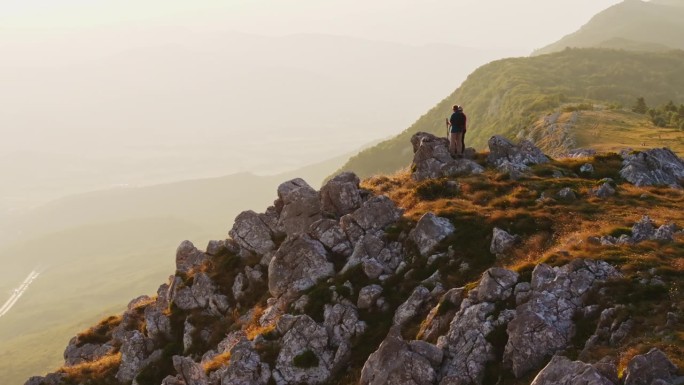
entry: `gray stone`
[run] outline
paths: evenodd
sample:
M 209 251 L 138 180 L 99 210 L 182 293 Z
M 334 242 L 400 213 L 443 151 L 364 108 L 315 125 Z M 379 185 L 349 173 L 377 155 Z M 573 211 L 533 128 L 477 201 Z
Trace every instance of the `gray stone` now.
M 185 240 L 178 246 L 176 254 L 176 270 L 183 273 L 189 273 L 191 270 L 200 266 L 207 260 L 207 256 L 196 248 L 191 241 Z
M 587 163 L 580 167 L 580 172 L 586 174 L 593 174 L 594 170 L 593 164 Z
M 493 230 L 493 234 L 491 243 L 490 248 L 490 252 L 498 257 L 502 257 L 506 255 L 520 239 L 519 235 L 514 236 L 503 230 L 499 228 L 495 227 Z
M 296 299 L 296 295 L 313 286 L 319 281 L 333 276 L 335 273 L 333 264 L 327 261 L 328 253 L 320 242 L 312 239 L 307 235 L 298 235 L 285 241 L 277 251 L 269 266 L 268 275 L 268 284 L 270 293 L 275 297 L 279 297 L 289 291 Z
M 554 356 L 547 366 L 536 376 L 531 385 L 618 385 L 604 376 L 595 368 L 588 364 L 578 361 L 573 361 L 561 356 Z
M 357 304 L 359 309 L 370 309 L 377 300 L 381 295 L 383 291 L 382 287 L 378 285 L 371 285 L 362 288 L 359 293 Z
M 260 356 L 249 341 L 244 340 L 234 345 L 231 349 L 231 362 L 227 369 L 223 374 L 221 381 L 221 385 L 266 385 L 271 377 L 271 370 L 269 364 L 262 362 Z
M 278 221 L 278 226 L 283 229 L 286 234 L 290 236 L 307 232 L 311 224 L 322 218 L 321 203 L 317 192 L 302 179 L 298 178 L 281 184 L 278 188 L 278 195 L 283 204 Z
M 334 253 L 349 257 L 353 251 L 353 247 L 339 223 L 337 221 L 330 219 L 322 219 L 315 222 L 310 226 L 308 234 L 314 239 L 318 240 L 328 249 Z
M 677 228 L 675 224 L 669 223 L 671 224 L 666 224 L 659 227 L 655 232 L 652 239 L 662 241 L 673 242 L 675 234 Z
M 267 225 L 265 216 L 262 214 L 258 214 L 253 211 L 244 211 L 237 216 L 233 226 L 229 233 L 232 239 L 241 247 L 259 255 L 263 255 L 275 250 L 276 246 L 273 240 L 273 234 L 271 228 Z
M 642 152 L 623 155 L 623 167 L 620 171 L 620 176 L 633 184 L 639 186 L 666 185 L 680 187 L 683 185 L 684 177 L 684 161 L 667 148 L 661 148 L 659 149 L 652 149 Z
M 646 240 L 652 239 L 655 234 L 655 227 L 650 217 L 648 216 L 643 216 L 639 221 L 633 225 L 632 230 L 632 239 L 636 242 L 640 242 Z
M 409 234 L 409 238 L 417 245 L 420 252 L 423 256 L 428 256 L 433 253 L 440 242 L 455 232 L 455 228 L 448 219 L 437 216 L 430 212 L 428 212 L 422 216 L 413 230 Z
M 513 289 L 517 282 L 519 276 L 518 273 L 502 268 L 494 267 L 485 271 L 477 289 L 477 298 L 479 302 L 491 302 L 506 301 L 513 293 Z
M 206 248 L 206 254 L 213 256 L 215 256 L 219 255 L 228 251 L 228 249 L 226 246 L 226 241 L 224 240 L 210 240 Z
M 144 312 L 147 335 L 154 340 L 159 341 L 166 339 L 170 339 L 172 337 L 171 322 L 169 317 L 162 313 L 162 309 L 152 306 L 145 308 L 145 314 Z
M 649 385 L 658 380 L 670 381 L 676 378 L 678 369 L 663 352 L 655 348 L 650 350 L 647 354 L 636 356 L 630 360 L 624 372 L 624 385 Z
M 178 378 L 186 385 L 208 385 L 208 379 L 202 366 L 196 363 L 191 358 L 180 356 L 174 356 L 172 359 L 174 368 L 178 374 Z
M 422 325 L 419 335 L 420 339 L 428 341 L 436 341 L 438 337 L 444 334 L 448 331 L 450 323 L 458 311 L 461 304 L 464 298 L 464 288 L 455 288 L 448 291 L 440 298 L 439 302 L 429 313 Z
M 426 288 L 422 286 L 417 286 L 406 301 L 398 307 L 393 318 L 393 326 L 402 326 L 409 321 L 417 316 L 422 309 L 423 309 L 430 299 L 430 291 Z
M 453 159 L 450 154 L 448 148 L 448 141 L 444 138 L 439 138 L 431 134 L 423 132 L 419 132 L 411 138 L 414 151 L 414 158 L 411 166 L 412 174 L 412 178 L 416 181 L 421 181 L 426 179 L 455 176 L 474 174 L 481 174 L 485 169 L 478 164 L 467 158 L 459 159 Z
M 324 212 L 333 214 L 338 218 L 344 215 L 351 213 L 360 207 L 362 203 L 362 199 L 359 188 L 360 179 L 354 173 L 350 172 L 344 172 L 334 177 L 323 186 L 320 191 L 321 207 Z
M 150 361 L 154 347 L 154 341 L 143 336 L 143 334 L 136 330 L 127 334 L 124 339 L 120 350 L 122 354 L 120 366 L 116 375 L 116 379 L 123 383 L 132 381 L 137 375 Z
M 577 198 L 575 193 L 571 188 L 567 187 L 560 190 L 557 195 L 559 199 L 565 200 L 568 201 L 576 200 Z
M 93 362 L 113 353 L 115 349 L 110 343 L 98 344 L 88 343 L 82 344 L 78 337 L 73 337 L 69 343 L 63 354 L 65 362 L 64 365 L 68 367 L 88 362 Z
M 595 188 L 591 190 L 591 194 L 599 198 L 607 198 L 616 194 L 616 190 L 609 184 L 611 183 L 606 182 Z
M 404 341 L 398 331 L 393 328 L 377 350 L 371 354 L 363 367 L 359 384 L 364 385 L 434 385 L 437 379 L 437 374 L 430 359 L 420 353 L 426 354 L 435 362 L 437 352 L 423 345 L 418 345 L 416 351 L 412 351 L 412 345 Z
M 584 296 L 595 284 L 620 275 L 617 270 L 605 262 L 586 260 L 576 260 L 560 268 L 552 268 L 544 264 L 536 266 L 532 276 L 532 292 L 529 300 L 516 308 L 515 318 L 508 324 L 507 331 L 509 338 L 504 351 L 504 363 L 510 366 L 516 377 L 520 377 L 532 370 L 537 369 L 550 357 L 567 346 L 574 333 L 573 317 L 583 306 Z
M 352 254 L 343 268 L 340 273 L 345 273 L 355 266 L 362 265 L 364 273 L 370 278 L 374 279 L 382 275 L 393 275 L 404 260 L 404 255 L 401 244 L 397 242 L 390 242 L 388 245 L 382 238 L 383 232 L 370 232 L 361 236 L 355 246 Z
M 550 160 L 531 142 L 527 140 L 523 140 L 517 145 L 500 136 L 494 136 L 489 139 L 488 144 L 490 151 L 487 159 L 490 164 L 497 166 L 508 161 L 513 164 L 530 165 L 548 163 Z

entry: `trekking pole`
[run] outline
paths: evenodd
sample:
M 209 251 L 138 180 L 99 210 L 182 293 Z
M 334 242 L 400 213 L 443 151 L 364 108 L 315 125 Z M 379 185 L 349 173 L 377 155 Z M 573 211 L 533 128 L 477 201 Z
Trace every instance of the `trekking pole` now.
M 449 139 L 449 118 L 445 118 L 446 128 L 447 133 L 446 134 L 447 139 Z

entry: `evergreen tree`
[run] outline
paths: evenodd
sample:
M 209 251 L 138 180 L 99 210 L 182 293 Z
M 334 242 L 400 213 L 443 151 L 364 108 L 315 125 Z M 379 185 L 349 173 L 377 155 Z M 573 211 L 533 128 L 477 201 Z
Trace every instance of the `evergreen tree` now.
M 645 101 L 644 97 L 638 97 L 637 100 L 636 104 L 633 106 L 632 111 L 636 113 L 643 114 L 644 114 L 649 110 Z

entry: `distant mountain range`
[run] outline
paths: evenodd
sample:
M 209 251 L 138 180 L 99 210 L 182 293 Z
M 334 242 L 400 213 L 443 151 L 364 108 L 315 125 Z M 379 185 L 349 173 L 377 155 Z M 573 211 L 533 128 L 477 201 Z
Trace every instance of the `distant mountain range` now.
M 596 15 L 585 25 L 577 31 L 564 37 L 560 40 L 534 52 L 533 56 L 560 51 L 568 47 L 596 47 L 646 51 L 662 51 L 670 49 L 684 49 L 684 40 L 680 37 L 684 36 L 684 0 L 655 0 L 647 2 L 639 0 L 626 0 L 621 3 L 617 4 Z

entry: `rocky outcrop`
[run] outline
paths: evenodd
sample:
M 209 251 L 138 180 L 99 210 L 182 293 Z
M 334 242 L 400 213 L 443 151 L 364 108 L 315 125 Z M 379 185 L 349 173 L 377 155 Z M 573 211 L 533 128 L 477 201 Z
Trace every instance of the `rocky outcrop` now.
M 258 353 L 254 348 L 252 342 L 244 340 L 235 345 L 230 351 L 231 355 L 231 363 L 223 374 L 221 381 L 221 385 L 266 385 L 271 377 L 271 369 L 268 363 L 263 363 Z
M 150 363 L 158 360 L 161 356 L 161 350 L 154 351 L 154 342 L 138 331 L 134 331 L 125 336 L 120 350 L 122 354 L 119 369 L 116 375 L 116 379 L 123 383 L 132 381 L 142 369 Z
M 531 165 L 548 163 L 550 160 L 542 151 L 531 142 L 527 140 L 523 140 L 517 146 L 505 138 L 500 136 L 494 136 L 489 139 L 488 144 L 490 152 L 486 161 L 496 167 L 508 164 L 529 166 Z
M 627 153 L 623 155 L 623 167 L 620 171 L 621 177 L 633 184 L 639 186 L 665 185 L 676 187 L 680 187 L 684 186 L 684 161 L 667 148 L 651 149 L 643 152 L 631 153 Z
M 345 172 L 334 177 L 323 186 L 320 191 L 321 209 L 325 212 L 333 215 L 338 218 L 351 213 L 360 207 L 363 201 L 359 187 L 360 179 L 353 173 L 349 172 Z
M 357 303 L 357 307 L 360 309 L 369 309 L 373 307 L 382 294 L 383 288 L 379 285 L 371 285 L 364 287 L 360 290 Z
M 520 242 L 520 237 L 516 235 L 514 236 L 510 234 L 504 230 L 494 227 L 493 232 L 492 239 L 490 247 L 490 252 L 498 257 L 502 257 L 506 256 L 509 251 L 512 250 L 516 243 Z
M 271 228 L 267 225 L 265 215 L 256 213 L 250 210 L 240 213 L 236 218 L 233 226 L 229 233 L 232 239 L 241 247 L 254 253 L 262 255 L 274 251 L 276 246 L 273 240 L 273 234 Z
M 532 291 L 527 302 L 517 307 L 514 319 L 508 324 L 507 333 L 509 337 L 504 352 L 504 363 L 510 365 L 515 376 L 519 377 L 539 367 L 550 357 L 567 346 L 574 333 L 573 315 L 583 306 L 585 294 L 597 283 L 619 275 L 613 267 L 602 261 L 576 260 L 560 268 L 552 268 L 546 265 L 539 265 L 533 270 L 531 287 Z
M 360 385 L 384 385 L 388 384 L 399 385 L 434 385 L 437 379 L 436 369 L 442 361 L 442 351 L 433 345 L 420 341 L 407 342 L 402 339 L 398 329 L 392 329 L 377 351 L 370 355 L 363 368 L 360 381 Z
M 192 242 L 185 240 L 178 246 L 176 254 L 176 268 L 178 272 L 187 274 L 193 269 L 202 265 L 207 259 L 206 255 L 195 247 Z
M 422 216 L 413 230 L 409 233 L 409 237 L 418 247 L 420 254 L 427 257 L 433 253 L 440 242 L 455 232 L 455 228 L 451 222 L 448 219 L 437 216 L 429 212 Z
M 593 366 L 579 361 L 573 361 L 561 356 L 555 356 L 543 370 L 536 376 L 531 385 L 617 385 Z M 616 372 L 614 377 L 618 377 Z
M 398 307 L 393 318 L 393 326 L 402 326 L 418 315 L 418 314 L 427 304 L 430 298 L 430 291 L 426 288 L 422 286 L 417 286 L 407 300 Z
M 414 156 L 413 162 L 411 166 L 413 180 L 420 181 L 427 179 L 473 174 L 479 174 L 483 172 L 484 168 L 471 160 L 465 158 L 453 159 L 448 149 L 449 144 L 447 139 L 443 138 L 439 138 L 431 134 L 423 132 L 420 132 L 413 135 L 411 142 L 413 146 Z
M 87 362 L 93 362 L 114 352 L 115 347 L 108 343 L 101 344 L 89 343 L 81 343 L 79 337 L 75 337 L 70 340 L 68 347 L 65 350 L 63 355 L 65 362 L 65 366 L 72 366 Z
M 335 273 L 333 264 L 328 261 L 328 254 L 323 244 L 306 235 L 297 235 L 285 241 L 275 254 L 269 265 L 268 274 L 268 287 L 272 296 L 279 297 L 287 292 L 293 296 L 313 286 L 320 280 L 333 276 Z
M 322 218 L 321 204 L 318 193 L 302 179 L 298 178 L 281 184 L 278 188 L 278 194 L 279 200 L 278 205 L 282 204 L 282 208 L 278 219 L 278 225 L 286 234 L 290 236 L 307 232 L 311 224 Z
M 680 384 L 684 379 L 677 376 L 678 369 L 660 349 L 652 349 L 647 354 L 635 356 L 628 364 L 623 376 L 624 380 L 624 385 L 647 385 L 659 383 L 660 384 L 667 384 L 672 383 L 676 378 Z
M 600 238 L 600 243 L 604 245 L 614 245 L 633 244 L 648 240 L 665 241 L 673 241 L 677 229 L 677 225 L 673 223 L 664 224 L 656 228 L 655 224 L 649 216 L 643 216 L 639 221 L 634 224 L 631 230 L 631 235 L 623 234 L 618 238 L 611 236 L 604 236 Z
M 449 328 L 449 324 L 456 314 L 464 298 L 465 288 L 455 288 L 446 292 L 442 297 L 439 302 L 428 314 L 419 333 L 419 338 L 426 341 L 436 341 L 439 336 L 446 334 Z
M 376 231 L 374 232 L 369 232 L 361 237 L 358 241 L 351 256 L 343 268 L 341 272 L 344 273 L 356 266 L 361 265 L 363 271 L 366 276 L 372 279 L 376 279 L 382 276 L 386 277 L 394 274 L 404 259 L 403 249 L 400 243 L 396 242 L 387 242 L 383 240 L 383 231 Z
M 208 385 L 208 379 L 202 366 L 196 363 L 191 358 L 180 356 L 174 356 L 172 359 L 174 368 L 178 374 L 174 377 L 168 377 L 162 381 L 162 385 Z

